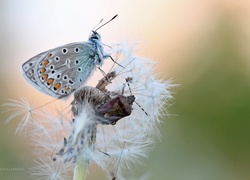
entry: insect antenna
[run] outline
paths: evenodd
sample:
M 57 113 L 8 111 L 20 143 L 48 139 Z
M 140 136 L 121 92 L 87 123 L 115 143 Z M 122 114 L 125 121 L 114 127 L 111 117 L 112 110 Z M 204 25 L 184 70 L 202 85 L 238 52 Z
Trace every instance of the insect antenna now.
M 101 19 L 99 23 L 92 28 L 92 30 L 93 30 L 102 23 L 103 19 Z
M 127 84 L 129 88 L 130 94 L 132 95 L 131 87 L 130 86 L 129 82 L 132 82 L 132 78 L 130 77 L 126 78 L 125 79 Z M 143 112 L 148 116 L 150 116 L 148 114 L 144 109 L 138 102 L 134 101 L 137 105 L 139 107 L 140 107 Z
M 118 15 L 117 13 L 115 16 L 110 19 L 110 20 L 98 27 L 94 30 L 92 30 L 92 32 L 96 32 L 96 31 L 110 22 L 115 19 Z M 115 61 L 112 57 L 113 56 L 108 55 L 105 57 L 108 57 L 115 63 L 121 67 L 124 68 L 124 67 Z M 95 27 L 99 25 L 102 21 L 104 19 L 101 19 L 101 20 Z
M 99 29 L 107 24 L 113 20 L 119 15 L 117 14 L 108 21 L 100 26 L 95 30 L 94 29 L 95 32 Z M 103 21 L 101 19 L 101 21 L 98 25 Z
M 90 37 L 92 32 L 93 32 L 96 27 L 97 27 L 102 23 L 103 19 L 101 19 L 99 23 L 93 27 L 91 31 L 90 32 L 89 37 Z

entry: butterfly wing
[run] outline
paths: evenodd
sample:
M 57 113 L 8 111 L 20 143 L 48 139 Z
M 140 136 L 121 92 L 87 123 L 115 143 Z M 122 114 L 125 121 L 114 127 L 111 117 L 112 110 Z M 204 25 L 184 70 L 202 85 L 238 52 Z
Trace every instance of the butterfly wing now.
M 89 42 L 81 42 L 68 44 L 54 49 L 49 50 L 38 55 L 32 58 L 23 64 L 21 68 L 22 73 L 26 80 L 33 86 L 37 89 L 44 93 L 53 97 L 58 98 L 66 96 L 78 88 L 86 81 L 93 71 L 95 67 L 95 60 L 97 55 L 96 51 L 97 51 L 93 43 Z

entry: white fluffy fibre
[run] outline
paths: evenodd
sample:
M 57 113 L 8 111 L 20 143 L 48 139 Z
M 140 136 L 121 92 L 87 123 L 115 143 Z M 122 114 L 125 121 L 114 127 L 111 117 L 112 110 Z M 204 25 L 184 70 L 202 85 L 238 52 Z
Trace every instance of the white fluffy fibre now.
M 151 147 L 154 137 L 159 135 L 158 126 L 160 123 L 160 117 L 165 115 L 164 106 L 172 97 L 169 89 L 173 87 L 170 81 L 158 80 L 154 74 L 153 69 L 155 62 L 135 56 L 133 54 L 131 48 L 118 47 L 120 48 L 113 50 L 120 54 L 118 62 L 126 68 L 118 66 L 113 70 L 118 74 L 112 82 L 112 83 L 107 86 L 107 90 L 113 92 L 121 92 L 124 88 L 124 96 L 135 95 L 135 101 L 132 107 L 133 109 L 131 115 L 123 118 L 117 122 L 116 126 L 99 126 L 97 132 L 96 153 L 92 154 L 92 159 L 110 174 L 114 175 L 115 177 L 122 176 L 125 171 L 126 173 L 132 165 L 141 165 L 144 158 L 147 157 L 147 154 Z M 132 82 L 126 83 L 126 78 L 132 78 Z M 99 152 L 104 152 L 108 154 L 101 153 Z
M 108 92 L 125 96 L 134 95 L 135 97 L 132 108 L 132 112 L 129 116 L 119 119 L 115 125 L 102 125 L 97 123 L 95 111 L 91 103 L 85 102 L 78 106 L 79 114 L 69 119 L 64 116 L 65 112 L 61 111 L 61 114 L 56 116 L 46 111 L 37 109 L 33 112 L 26 100 L 22 102 L 14 101 L 6 105 L 17 111 L 8 119 L 12 119 L 23 113 L 25 113 L 17 130 L 19 134 L 27 125 L 28 135 L 33 145 L 37 148 L 33 151 L 40 159 L 34 168 L 31 168 L 31 173 L 35 179 L 42 179 L 46 177 L 54 177 L 51 179 L 68 179 L 72 176 L 74 163 L 76 158 L 83 155 L 89 163 L 95 163 L 105 171 L 109 177 L 118 179 L 120 177 L 127 179 L 126 175 L 132 166 L 142 165 L 144 160 L 152 147 L 155 138 L 159 136 L 159 132 L 158 127 L 161 122 L 160 118 L 166 115 L 166 111 L 164 107 L 172 98 L 170 90 L 173 86 L 170 81 L 164 80 L 155 75 L 154 68 L 155 62 L 139 57 L 133 55 L 132 48 L 122 45 L 117 45 L 112 48 L 112 55 L 114 54 L 118 63 L 124 67 L 117 65 L 110 71 L 115 71 L 116 76 L 106 88 Z M 126 78 L 131 79 L 127 84 Z M 74 122 L 71 121 L 74 117 Z M 112 98 L 116 96 L 116 95 L 110 97 Z

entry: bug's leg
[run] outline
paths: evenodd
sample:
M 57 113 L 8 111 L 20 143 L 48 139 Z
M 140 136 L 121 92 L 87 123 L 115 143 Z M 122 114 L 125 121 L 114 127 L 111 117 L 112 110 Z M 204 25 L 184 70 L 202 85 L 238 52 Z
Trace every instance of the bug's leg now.
M 132 78 L 130 77 L 126 77 L 128 78 L 125 78 L 127 84 L 131 95 L 132 95 L 131 87 L 130 86 L 129 82 L 132 82 Z M 144 109 L 138 102 L 134 101 L 138 106 L 139 107 L 140 107 L 143 112 L 148 116 L 150 116 L 148 114 Z M 121 92 L 124 92 L 124 88 L 123 86 L 123 91 Z M 124 85 L 125 85 L 125 84 L 124 83 Z

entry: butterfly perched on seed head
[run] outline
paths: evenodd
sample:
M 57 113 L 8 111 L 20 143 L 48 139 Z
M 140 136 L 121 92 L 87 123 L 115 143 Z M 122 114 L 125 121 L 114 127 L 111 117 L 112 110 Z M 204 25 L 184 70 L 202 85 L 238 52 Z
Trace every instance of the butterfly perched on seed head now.
M 79 42 L 67 44 L 44 52 L 37 55 L 27 61 L 21 66 L 21 70 L 24 77 L 29 83 L 37 89 L 46 94 L 56 98 L 67 96 L 83 85 L 93 72 L 95 68 L 102 66 L 104 59 L 109 58 L 109 57 L 113 60 L 110 55 L 105 53 L 103 50 L 103 45 L 101 41 L 101 36 L 97 32 L 97 30 L 108 23 L 118 16 L 116 14 L 112 19 L 98 27 L 96 30 L 93 30 L 87 42 Z

